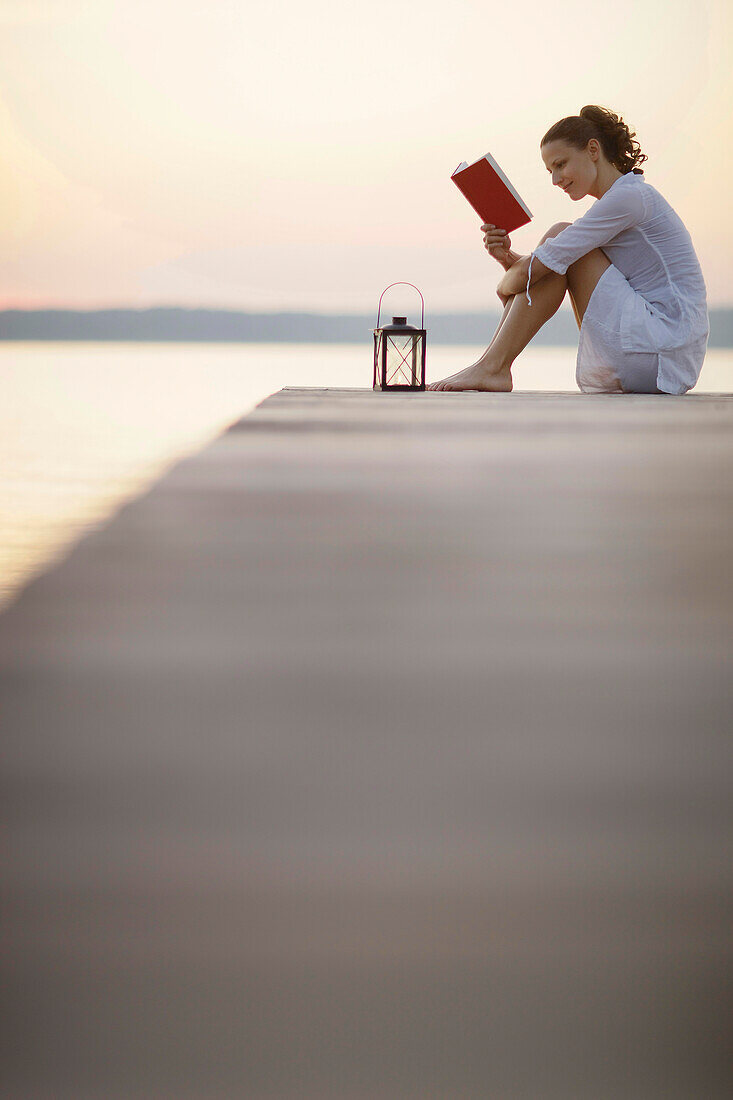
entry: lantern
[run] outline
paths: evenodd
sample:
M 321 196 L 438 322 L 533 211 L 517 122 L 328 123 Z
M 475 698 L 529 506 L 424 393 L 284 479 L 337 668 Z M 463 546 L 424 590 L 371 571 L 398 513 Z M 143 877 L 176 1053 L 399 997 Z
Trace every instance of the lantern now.
M 423 326 L 419 329 L 407 324 L 407 317 L 393 317 L 390 325 L 379 327 L 381 302 L 385 292 L 398 283 L 392 283 L 381 294 L 378 310 L 377 326 L 374 330 L 374 358 L 373 389 L 396 391 L 425 390 L 425 370 L 426 332 Z M 412 283 L 403 283 L 414 287 L 420 295 L 422 303 L 421 327 L 424 324 L 424 301 L 421 292 Z

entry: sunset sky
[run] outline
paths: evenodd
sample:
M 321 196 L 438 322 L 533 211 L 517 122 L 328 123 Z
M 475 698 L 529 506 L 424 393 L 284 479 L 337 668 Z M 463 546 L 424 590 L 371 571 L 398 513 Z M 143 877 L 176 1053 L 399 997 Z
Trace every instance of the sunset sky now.
M 575 0 L 498 5 L 476 0 L 377 0 L 357 8 L 324 0 L 238 0 L 0 0 L 0 131 L 1 183 L 0 307 L 197 305 L 264 310 L 370 311 L 386 284 L 403 278 L 420 286 L 428 309 L 495 309 L 499 266 L 483 251 L 479 220 L 448 178 L 458 163 L 492 152 L 533 212 L 533 222 L 513 235 L 513 248 L 527 254 L 551 223 L 579 218 L 595 199 L 574 202 L 552 187 L 539 153 L 539 140 L 553 122 L 593 102 L 623 115 L 648 156 L 644 177 L 668 199 L 689 228 L 707 283 L 709 306 L 733 304 L 730 257 L 733 250 L 733 206 L 729 200 L 733 150 L 733 21 L 731 0 L 621 0 L 601 8 Z

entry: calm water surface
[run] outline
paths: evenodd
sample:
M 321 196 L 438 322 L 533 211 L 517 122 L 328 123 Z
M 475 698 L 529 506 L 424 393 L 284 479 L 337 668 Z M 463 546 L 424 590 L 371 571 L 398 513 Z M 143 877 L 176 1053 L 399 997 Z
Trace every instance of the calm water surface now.
M 142 492 L 176 461 L 202 447 L 267 396 L 285 386 L 371 387 L 371 347 L 349 344 L 144 344 L 7 342 L 0 345 L 0 608 L 7 605 L 37 572 L 66 553 L 85 532 L 101 524 L 126 501 Z M 514 366 L 515 390 L 577 390 L 574 379 L 576 348 L 528 348 Z M 726 349 L 710 349 L 696 392 L 730 392 L 733 388 L 733 351 Z M 428 349 L 428 380 L 438 379 L 475 361 L 484 348 L 440 346 Z

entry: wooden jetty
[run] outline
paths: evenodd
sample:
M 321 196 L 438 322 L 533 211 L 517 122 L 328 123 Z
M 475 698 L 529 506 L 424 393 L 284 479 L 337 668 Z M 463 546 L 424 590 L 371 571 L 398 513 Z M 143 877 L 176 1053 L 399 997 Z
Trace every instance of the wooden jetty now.
M 0 619 L 5 845 L 3 941 L 5 1095 L 43 1100 L 212 1100 L 525 1100 L 716 1100 L 730 1095 L 732 723 L 733 395 L 382 394 L 364 390 L 287 389 L 275 394 L 200 453 L 182 462 L 22 593 Z

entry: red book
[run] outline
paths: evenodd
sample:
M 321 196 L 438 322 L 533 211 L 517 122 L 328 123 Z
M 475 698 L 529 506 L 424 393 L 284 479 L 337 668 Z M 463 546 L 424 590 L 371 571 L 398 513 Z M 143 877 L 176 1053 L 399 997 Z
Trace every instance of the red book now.
M 469 166 L 463 161 L 450 177 L 483 221 L 510 232 L 528 223 L 532 217 L 531 212 L 491 155 L 489 152 Z

